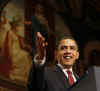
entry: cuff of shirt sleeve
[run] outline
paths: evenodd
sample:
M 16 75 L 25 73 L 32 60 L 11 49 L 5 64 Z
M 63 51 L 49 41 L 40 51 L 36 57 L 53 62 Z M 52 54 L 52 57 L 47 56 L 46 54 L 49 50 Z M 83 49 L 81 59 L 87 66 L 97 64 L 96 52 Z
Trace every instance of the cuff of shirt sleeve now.
M 41 66 L 45 64 L 46 58 L 45 56 L 42 60 L 39 60 L 35 59 L 39 56 L 37 54 L 34 58 L 34 63 L 37 64 L 38 64 L 38 61 L 42 61 L 41 62 L 39 65 Z

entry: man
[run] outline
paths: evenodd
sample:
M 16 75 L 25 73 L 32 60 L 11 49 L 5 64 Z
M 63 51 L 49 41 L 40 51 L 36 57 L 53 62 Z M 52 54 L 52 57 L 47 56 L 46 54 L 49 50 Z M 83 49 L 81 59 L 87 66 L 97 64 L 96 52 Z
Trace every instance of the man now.
M 72 68 L 75 62 L 78 58 L 79 57 L 78 46 L 74 39 L 71 37 L 67 36 L 59 39 L 59 41 L 57 43 L 57 48 L 55 53 L 56 57 L 57 63 L 55 66 L 51 67 L 47 67 L 44 65 L 46 60 L 46 47 L 47 43 L 46 43 L 44 38 L 40 33 L 39 31 L 37 34 L 37 54 L 34 58 L 33 64 L 32 68 L 30 72 L 29 79 L 28 87 L 29 91 L 34 91 L 36 88 L 36 91 L 67 91 L 67 90 L 70 86 L 74 84 L 78 78 L 78 76 L 74 73 Z

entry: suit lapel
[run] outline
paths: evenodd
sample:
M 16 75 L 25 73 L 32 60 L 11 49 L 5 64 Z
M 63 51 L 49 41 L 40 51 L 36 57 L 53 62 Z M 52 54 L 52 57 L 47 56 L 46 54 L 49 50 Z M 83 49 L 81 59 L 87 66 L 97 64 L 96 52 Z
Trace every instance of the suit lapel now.
M 73 73 L 77 81 L 79 78 L 79 77 L 74 71 Z
M 62 84 L 63 87 L 64 85 L 64 88 L 69 88 L 70 86 L 68 82 L 68 80 L 64 73 L 58 65 L 57 64 L 54 71 L 56 72 L 56 73 L 59 80 Z

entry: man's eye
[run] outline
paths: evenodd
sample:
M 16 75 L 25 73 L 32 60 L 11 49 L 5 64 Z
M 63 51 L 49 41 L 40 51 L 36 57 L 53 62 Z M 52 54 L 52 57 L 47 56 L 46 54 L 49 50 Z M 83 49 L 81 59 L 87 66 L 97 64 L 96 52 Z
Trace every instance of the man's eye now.
M 78 49 L 74 46 L 71 46 L 72 51 L 73 50 L 77 50 Z
M 66 49 L 66 48 L 67 47 L 63 46 L 59 49 L 63 50 Z

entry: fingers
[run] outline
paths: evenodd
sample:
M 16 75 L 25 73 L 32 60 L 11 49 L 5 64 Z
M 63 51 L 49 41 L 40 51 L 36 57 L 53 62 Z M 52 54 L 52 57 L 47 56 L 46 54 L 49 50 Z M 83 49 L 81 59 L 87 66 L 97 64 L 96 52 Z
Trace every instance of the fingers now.
M 41 41 L 43 44 L 43 46 L 48 46 L 48 44 L 49 43 L 45 42 L 45 38 L 42 36 L 40 32 L 37 32 L 37 36 Z
M 40 48 L 45 47 L 45 38 L 39 33 L 41 32 L 37 32 L 36 41 L 37 46 L 36 44 L 36 46 L 40 49 Z
M 44 57 L 46 49 L 46 47 L 48 44 L 49 43 L 45 42 L 45 38 L 42 36 L 40 32 L 37 32 L 36 39 L 36 44 L 37 52 L 40 56 L 41 58 Z
M 43 40 L 44 38 L 39 31 L 38 33 L 37 31 L 37 36 L 42 38 Z
M 37 32 L 36 42 L 38 43 L 38 46 L 43 47 L 45 47 L 47 44 L 47 42 L 45 42 L 45 38 L 42 36 L 40 32 Z

